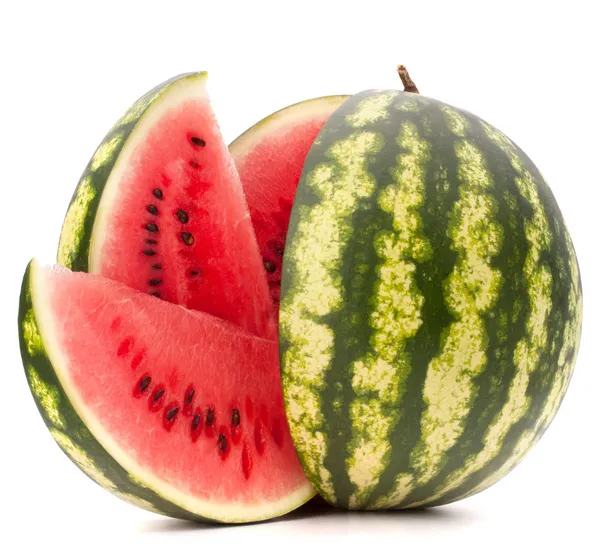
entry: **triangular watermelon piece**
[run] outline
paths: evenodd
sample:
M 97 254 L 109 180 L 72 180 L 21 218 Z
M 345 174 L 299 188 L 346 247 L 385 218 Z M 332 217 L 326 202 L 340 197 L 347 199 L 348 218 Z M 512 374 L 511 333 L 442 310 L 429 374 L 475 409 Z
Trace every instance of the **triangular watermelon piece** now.
M 98 275 L 74 273 L 60 267 L 41 267 L 33 260 L 24 276 L 19 317 L 22 356 L 29 384 L 41 414 L 57 443 L 84 472 L 111 492 L 142 507 L 176 517 L 231 522 L 255 521 L 280 515 L 306 502 L 313 494 L 296 455 L 286 422 L 280 381 L 277 344 L 248 334 L 245 330 L 213 316 L 171 304 Z
M 138 290 L 191 309 L 201 310 L 238 324 L 258 336 L 274 339 L 277 335 L 273 320 L 275 310 L 270 300 L 265 272 L 237 171 L 222 138 L 206 89 L 206 72 L 178 76 L 158 86 L 136 102 L 113 127 L 99 146 L 84 172 L 67 213 L 60 240 L 57 262 L 76 271 L 89 271 L 121 282 Z

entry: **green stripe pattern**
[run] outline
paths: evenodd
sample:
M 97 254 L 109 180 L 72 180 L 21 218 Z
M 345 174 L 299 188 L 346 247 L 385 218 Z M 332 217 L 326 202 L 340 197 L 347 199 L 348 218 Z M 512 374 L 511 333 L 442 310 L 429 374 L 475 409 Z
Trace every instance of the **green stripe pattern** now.
M 548 186 L 529 158 L 501 132 L 469 113 L 422 96 L 394 91 L 370 90 L 351 97 L 327 121 L 307 157 L 291 217 L 283 271 L 280 317 L 280 348 L 284 392 L 291 433 L 306 474 L 324 498 L 341 507 L 362 509 L 420 507 L 447 503 L 477 493 L 506 475 L 538 440 L 558 410 L 573 371 L 580 338 L 582 298 L 578 264 L 562 215 Z
M 206 73 L 191 73 L 179 75 L 160 84 L 138 99 L 114 125 L 98 147 L 82 174 L 67 211 L 60 236 L 57 258 L 58 263 L 75 271 L 88 271 L 89 252 L 94 222 L 104 188 L 114 166 L 127 140 L 140 120 L 150 107 L 175 85 L 187 80 L 206 79 Z

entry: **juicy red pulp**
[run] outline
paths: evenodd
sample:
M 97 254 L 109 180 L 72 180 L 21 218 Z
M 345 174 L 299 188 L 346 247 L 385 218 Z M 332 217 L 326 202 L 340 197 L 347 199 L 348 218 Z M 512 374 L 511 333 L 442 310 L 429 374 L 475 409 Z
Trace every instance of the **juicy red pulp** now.
M 225 405 L 214 404 L 198 390 L 194 383 L 188 384 L 179 399 L 178 395 L 180 380 L 176 367 L 165 377 L 145 372 L 140 375 L 135 375 L 144 362 L 147 351 L 145 347 L 136 350 L 137 341 L 133 335 L 123 335 L 121 326 L 123 321 L 120 315 L 113 320 L 111 329 L 115 335 L 116 357 L 126 361 L 134 379 L 131 394 L 134 399 L 146 401 L 148 421 L 159 421 L 166 432 L 171 432 L 176 426 L 188 432 L 190 444 L 206 444 L 214 446 L 214 453 L 223 461 L 227 460 L 232 452 L 232 447 L 241 446 L 241 451 L 235 456 L 239 461 L 238 470 L 247 481 L 250 477 L 253 465 L 253 455 L 262 456 L 271 444 L 268 435 L 277 448 L 281 449 L 284 445 L 285 431 L 279 418 L 270 418 L 266 402 L 258 403 L 259 415 L 254 417 L 255 401 L 247 395 L 243 406 L 237 399 L 232 399 Z
M 31 289 L 36 293 L 35 313 L 40 319 L 40 331 L 52 332 L 52 345 L 62 357 L 56 370 L 62 384 L 69 387 L 70 397 L 93 436 L 120 455 L 119 462 L 143 481 L 173 491 L 173 497 L 186 497 L 192 506 L 225 504 L 262 506 L 279 501 L 294 493 L 309 493 L 307 481 L 292 444 L 286 419 L 281 386 L 277 343 L 259 338 L 221 319 L 165 302 L 95 274 L 67 272 L 63 269 L 35 267 Z
M 267 277 L 271 299 L 278 310 L 280 299 L 281 274 L 286 238 L 293 202 L 306 156 L 324 123 L 339 104 L 316 100 L 314 113 L 306 113 L 300 106 L 283 109 L 290 115 L 280 121 L 275 117 L 272 124 L 268 123 L 258 129 L 268 128 L 267 132 L 258 131 L 253 135 L 252 129 L 247 132 L 230 147 L 239 173 Z M 241 148 L 235 144 L 247 135 L 251 140 L 249 146 Z
M 271 234 L 275 231 L 276 236 L 264 243 L 262 252 L 263 262 L 267 275 L 267 279 L 272 300 L 278 307 L 280 300 L 280 289 L 282 273 L 282 268 L 285 245 L 285 239 L 291 214 L 292 206 L 292 201 L 280 197 L 278 200 L 280 210 L 271 214 L 271 222 L 267 224 L 265 216 L 258 211 L 254 209 L 250 212 L 253 224 L 255 228 L 261 231 L 266 231 L 271 230 Z M 294 180 L 297 188 L 299 177 L 292 176 L 290 180 Z
M 160 258 L 160 232 L 163 227 L 168 228 L 170 232 L 179 238 L 180 245 L 178 254 L 186 271 L 179 278 L 179 282 L 184 282 L 184 290 L 190 294 L 186 302 L 193 308 L 202 305 L 198 298 L 199 290 L 194 283 L 199 280 L 201 273 L 200 263 L 206 260 L 205 251 L 192 249 L 196 239 L 194 234 L 197 227 L 193 222 L 199 217 L 194 214 L 191 224 L 189 212 L 194 210 L 188 200 L 182 200 L 175 192 L 176 200 L 170 204 L 165 199 L 165 189 L 172 187 L 172 179 L 165 174 L 161 174 L 161 187 L 153 187 L 147 196 L 146 214 L 142 220 L 141 226 L 145 237 L 141 253 L 149 258 L 150 264 L 147 268 L 147 293 L 171 301 L 177 300 L 179 295 L 175 289 L 181 289 L 181 285 L 164 284 L 163 264 Z M 188 159 L 189 171 L 180 177 L 178 188 L 184 189 L 189 195 L 199 197 L 202 190 L 212 187 L 209 183 L 203 182 L 201 174 L 201 166 L 193 155 Z M 199 150 L 206 147 L 206 142 L 197 136 L 188 133 L 187 137 L 192 149 Z
M 212 314 L 239 325 L 260 337 L 275 338 L 273 318 L 275 311 L 270 300 L 265 274 L 248 210 L 234 164 L 222 140 L 214 115 L 207 98 L 184 101 L 180 106 L 166 110 L 146 133 L 143 140 L 133 149 L 117 179 L 116 196 L 102 223 L 103 229 L 102 242 L 93 244 L 92 271 L 164 300 Z
M 213 186 L 203 174 L 203 166 L 198 160 L 203 158 L 199 150 L 206 150 L 206 142 L 188 132 L 187 136 L 190 147 L 197 152 L 188 158 L 187 167 L 183 164 L 178 175 L 177 185 L 173 186 L 173 178 L 161 172 L 160 186 L 148 190 L 146 213 L 140 220 L 140 229 L 143 233 L 142 255 L 147 257 L 146 276 L 146 292 L 154 296 L 192 308 L 200 308 L 214 315 L 221 315 L 227 303 L 223 299 L 223 292 L 216 286 L 220 282 L 226 282 L 231 278 L 225 266 L 219 267 L 219 259 L 225 256 L 226 242 L 215 227 L 207 231 L 210 221 L 209 210 L 198 203 Z M 177 260 L 177 272 L 171 278 L 164 272 L 166 255 Z M 244 319 L 237 313 L 234 307 L 224 316 L 236 322 Z

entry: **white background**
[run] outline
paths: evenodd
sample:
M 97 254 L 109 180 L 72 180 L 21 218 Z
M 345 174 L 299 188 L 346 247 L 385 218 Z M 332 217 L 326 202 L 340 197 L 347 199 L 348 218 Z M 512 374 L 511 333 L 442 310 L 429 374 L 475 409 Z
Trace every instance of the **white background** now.
M 54 555 L 69 556 L 273 556 L 406 554 L 457 556 L 600 556 L 597 534 L 599 489 L 598 348 L 600 329 L 599 201 L 600 102 L 598 18 L 591 11 L 598 1 L 540 2 L 482 1 L 478 2 L 376 1 L 315 2 L 284 0 L 275 3 L 214 1 L 104 2 L 0 2 L 0 238 L 2 242 L 0 278 L 1 417 L 0 422 L 0 554 L 7 556 Z M 304 99 L 327 94 L 351 93 L 374 87 L 399 88 L 394 66 L 405 62 L 422 93 L 472 111 L 502 129 L 532 157 L 550 183 L 566 218 L 580 261 L 584 290 L 584 334 L 576 371 L 564 404 L 545 437 L 513 473 L 485 493 L 453 505 L 425 512 L 370 514 L 308 508 L 276 522 L 240 527 L 201 527 L 156 516 L 116 500 L 77 471 L 48 435 L 29 395 L 18 352 L 16 319 L 20 277 L 31 256 L 52 262 L 64 213 L 80 174 L 100 139 L 128 105 L 157 83 L 180 72 L 208 69 L 211 95 L 227 142 L 272 111 Z

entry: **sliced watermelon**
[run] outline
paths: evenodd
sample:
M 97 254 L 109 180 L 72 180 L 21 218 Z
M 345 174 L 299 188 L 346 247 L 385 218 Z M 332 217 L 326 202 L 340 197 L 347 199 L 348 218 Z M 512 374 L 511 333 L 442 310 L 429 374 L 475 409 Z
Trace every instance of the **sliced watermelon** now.
M 19 327 L 22 355 L 29 383 L 44 420 L 59 445 L 84 472 L 111 492 L 142 507 L 176 517 L 233 522 L 255 521 L 280 515 L 306 502 L 314 494 L 294 451 L 284 413 L 276 343 L 253 336 L 226 321 L 153 298 L 114 281 L 86 273 L 74 273 L 60 267 L 41 267 L 33 261 L 25 274 L 20 301 Z
M 328 96 L 309 100 L 289 106 L 264 119 L 238 137 L 229 147 L 240 177 L 268 279 L 271 296 L 275 304 L 279 307 L 281 272 L 281 266 L 292 205 L 306 156 L 322 126 L 330 116 L 348 97 L 344 96 Z
M 181 75 L 158 86 L 135 103 L 115 125 L 98 148 L 83 174 L 65 219 L 58 254 L 58 262 L 72 269 L 96 273 L 168 301 L 207 312 L 235 323 L 262 337 L 275 338 L 276 334 L 273 322 L 274 309 L 270 301 L 266 277 L 237 172 L 221 136 L 206 90 L 206 73 Z

